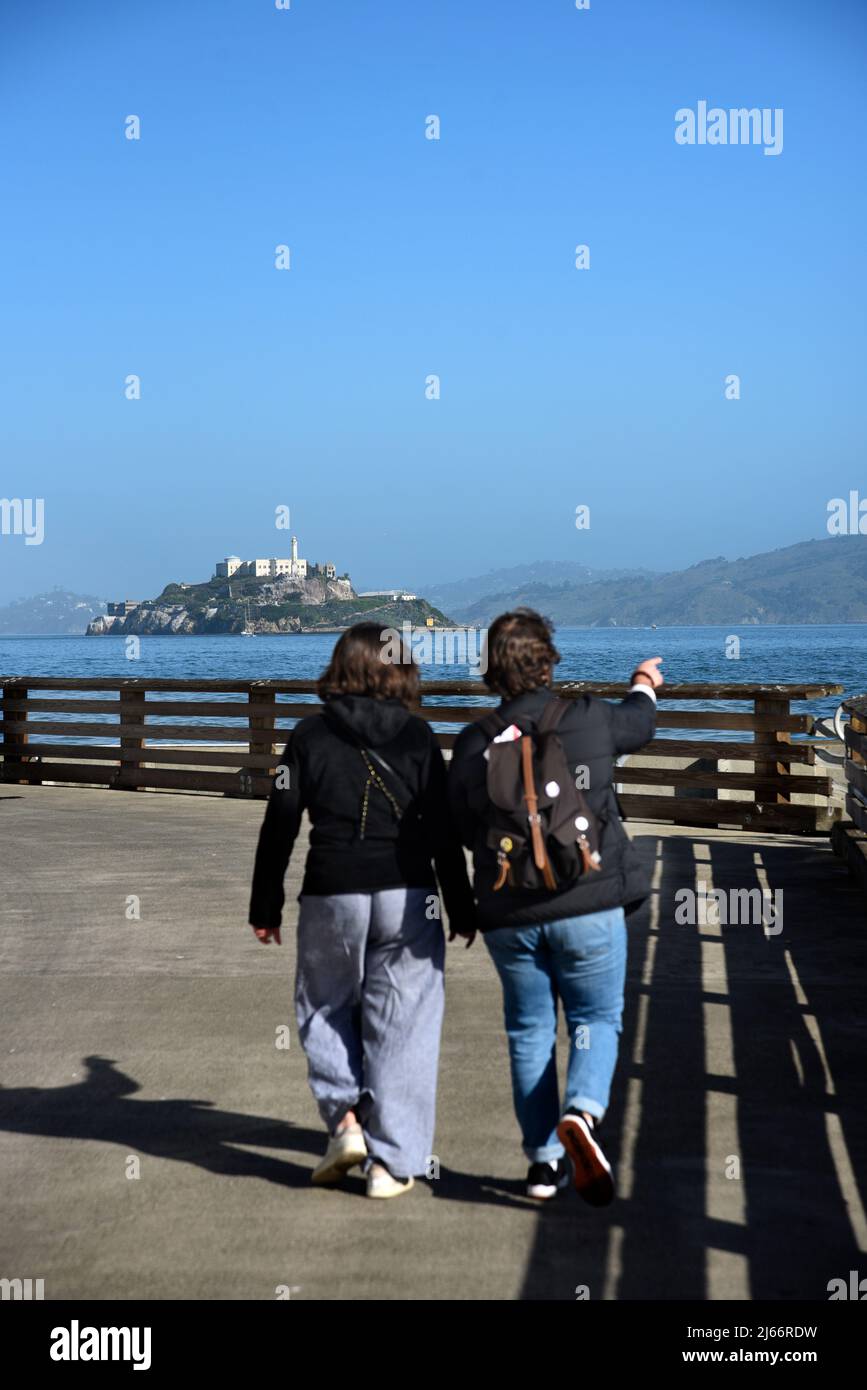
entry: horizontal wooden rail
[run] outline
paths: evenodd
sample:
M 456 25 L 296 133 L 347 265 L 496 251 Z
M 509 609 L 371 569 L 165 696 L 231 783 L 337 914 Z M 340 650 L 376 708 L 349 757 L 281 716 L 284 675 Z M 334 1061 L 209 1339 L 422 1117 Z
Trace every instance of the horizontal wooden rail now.
M 264 797 L 294 720 L 321 712 L 314 681 L 16 677 L 0 677 L 0 776 L 4 782 L 68 783 L 138 790 L 148 788 Z M 810 739 L 812 715 L 791 712 L 791 701 L 809 701 L 840 693 L 833 684 L 798 685 L 689 683 L 662 687 L 657 722 L 660 730 L 684 731 L 685 737 L 657 737 L 615 771 L 624 810 L 631 817 L 705 826 L 734 825 L 782 831 L 815 831 L 828 821 L 831 785 L 827 775 L 810 775 L 805 769 L 815 766 L 818 741 Z M 445 749 L 453 747 L 461 727 L 484 716 L 497 703 L 480 681 L 424 682 L 421 716 L 438 727 L 437 738 Z M 847 732 L 847 767 L 858 768 L 850 778 L 850 798 L 864 795 L 863 735 L 854 716 Z M 555 688 L 565 697 L 623 698 L 626 685 L 600 682 L 565 682 Z M 690 730 L 740 734 L 739 738 L 690 738 Z M 686 701 L 721 707 L 681 709 L 671 703 Z
M 618 783 L 625 785 L 682 786 L 689 787 L 763 791 L 767 796 L 774 797 L 780 786 L 780 780 L 753 773 L 724 771 L 720 770 L 698 771 L 691 767 L 677 770 L 661 767 L 634 767 L 628 764 L 617 770 Z M 789 775 L 784 784 L 789 793 L 800 792 L 830 796 L 831 782 L 829 777 L 817 777 L 809 775 L 795 776 Z
M 249 729 L 243 725 L 227 726 L 217 726 L 174 723 L 169 724 L 72 722 L 41 721 L 29 722 L 26 726 L 29 736 L 64 736 L 68 738 L 147 738 L 155 740 L 199 740 L 218 743 L 225 742 L 236 742 L 247 743 L 249 739 Z M 284 744 L 290 730 L 271 727 L 272 743 L 282 736 Z
M 728 759 L 743 760 L 754 760 L 756 756 L 756 742 L 729 740 L 684 740 L 671 738 L 653 740 L 641 750 L 642 755 L 656 754 L 667 757 L 688 757 L 718 760 Z M 781 746 L 775 750 L 775 758 L 782 762 L 815 765 L 816 743 L 802 741 Z
M 29 690 L 90 691 L 118 691 L 124 689 L 196 693 L 237 693 L 261 690 L 276 693 L 316 694 L 316 682 L 309 680 L 254 680 L 121 677 L 67 678 L 0 675 L 0 687 L 18 685 Z M 757 698 L 782 698 L 788 700 L 812 700 L 843 693 L 839 684 L 693 683 L 665 684 L 658 692 L 658 699 L 729 700 L 751 701 Z M 423 682 L 424 696 L 472 696 L 490 699 L 490 695 L 482 682 L 478 681 L 439 681 Z M 564 695 L 590 694 L 605 698 L 620 699 L 628 688 L 623 682 L 591 682 L 567 681 L 556 683 L 556 688 Z
M 275 715 L 280 718 L 299 718 L 321 710 L 320 703 L 282 702 L 250 704 L 244 701 L 148 701 L 138 699 L 124 701 L 123 710 L 127 717 L 185 716 L 247 719 L 251 715 Z M 96 714 L 116 716 L 121 712 L 121 701 L 74 699 L 70 700 L 13 699 L 3 702 L 7 711 L 39 715 L 48 714 Z
M 45 761 L 49 759 L 138 763 L 160 763 L 196 767 L 254 768 L 269 771 L 274 769 L 276 760 L 274 755 L 269 753 L 260 754 L 250 753 L 241 749 L 236 750 L 201 748 L 164 747 L 148 745 L 144 750 L 119 747 L 115 745 L 74 745 L 40 744 L 30 742 L 27 746 L 28 761 L 32 763 L 35 758 Z
M 844 764 L 847 782 L 846 811 L 859 831 L 867 833 L 867 695 L 845 699 L 842 708 L 851 718 L 845 733 L 846 759 Z

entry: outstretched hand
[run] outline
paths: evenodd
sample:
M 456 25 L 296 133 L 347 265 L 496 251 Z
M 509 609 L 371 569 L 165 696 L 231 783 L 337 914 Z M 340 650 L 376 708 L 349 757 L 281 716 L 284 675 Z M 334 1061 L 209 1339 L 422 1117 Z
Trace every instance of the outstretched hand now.
M 271 944 L 272 940 L 276 945 L 281 945 L 281 935 L 279 927 L 267 928 L 257 927 L 252 924 L 250 924 L 253 931 L 260 943 L 264 945 Z
M 641 662 L 635 669 L 634 676 L 642 675 L 648 677 L 651 685 L 656 688 L 662 685 L 664 681 L 664 677 L 658 668 L 662 664 L 663 657 L 655 657 Z

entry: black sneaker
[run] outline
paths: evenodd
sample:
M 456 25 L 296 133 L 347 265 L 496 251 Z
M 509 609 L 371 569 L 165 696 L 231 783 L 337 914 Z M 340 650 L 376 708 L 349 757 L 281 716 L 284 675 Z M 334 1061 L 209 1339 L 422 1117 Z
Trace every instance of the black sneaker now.
M 527 1196 L 537 1200 L 549 1200 L 569 1184 L 569 1165 L 566 1159 L 560 1158 L 553 1163 L 545 1162 L 537 1162 L 530 1165 L 527 1178 Z
M 579 1113 L 566 1112 L 558 1125 L 557 1134 L 572 1162 L 575 1187 L 583 1199 L 591 1205 L 600 1207 L 610 1204 L 614 1195 L 614 1184 L 611 1166 L 595 1136 L 595 1123 Z

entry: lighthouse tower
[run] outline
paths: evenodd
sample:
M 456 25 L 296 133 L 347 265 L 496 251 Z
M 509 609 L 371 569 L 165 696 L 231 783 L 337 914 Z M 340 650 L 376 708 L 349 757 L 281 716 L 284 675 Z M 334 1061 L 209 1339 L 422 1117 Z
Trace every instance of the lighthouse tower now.
M 298 542 L 297 537 L 293 535 L 291 538 L 291 558 L 289 568 L 289 572 L 292 577 L 305 579 L 307 575 L 307 561 L 303 559 L 299 559 L 298 552 Z

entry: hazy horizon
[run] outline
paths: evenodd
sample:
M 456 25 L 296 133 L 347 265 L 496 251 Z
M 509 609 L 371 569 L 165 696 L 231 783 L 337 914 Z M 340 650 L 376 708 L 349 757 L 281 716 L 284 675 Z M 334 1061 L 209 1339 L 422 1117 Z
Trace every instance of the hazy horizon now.
M 426 586 L 430 594 L 449 586 L 477 582 L 516 570 L 526 570 L 538 567 L 564 565 L 585 567 L 581 562 L 566 558 L 549 557 L 511 563 L 480 572 L 468 573 L 455 573 L 438 581 L 432 581 Z M 735 563 L 777 553 L 799 545 L 834 539 L 826 535 L 793 542 L 791 546 L 780 546 L 751 555 L 728 556 L 720 555 L 703 557 L 690 566 L 662 568 L 650 571 L 647 567 L 636 567 L 632 573 L 636 576 L 644 572 L 649 580 L 679 573 L 686 569 L 714 562 Z M 82 598 L 87 592 L 70 584 L 59 583 L 48 589 L 38 590 L 31 594 L 17 594 L 8 599 L 0 597 L 0 609 L 55 592 L 66 592 Z M 170 583 L 181 578 L 173 575 L 162 582 L 152 593 L 142 594 L 121 593 L 116 587 L 111 593 L 88 593 L 88 597 L 105 601 L 117 601 L 124 598 L 153 599 Z M 589 567 L 595 576 L 590 582 L 612 582 L 608 577 L 616 573 L 625 577 L 628 572 L 626 567 L 612 566 L 608 569 Z M 180 582 L 203 583 L 213 575 L 186 577 Z M 547 581 L 543 578 L 537 581 L 542 586 L 549 582 L 553 588 L 562 583 L 568 584 L 568 579 Z M 368 586 L 351 574 L 353 585 L 357 592 Z M 699 624 L 699 626 L 714 626 L 714 624 Z M 401 587 L 392 583 L 389 588 Z M 428 596 L 419 588 L 422 597 Z

